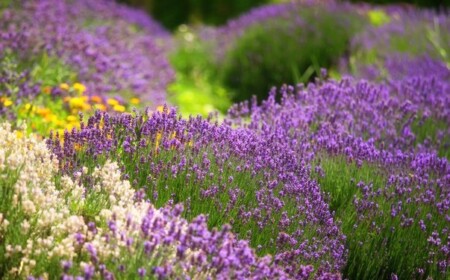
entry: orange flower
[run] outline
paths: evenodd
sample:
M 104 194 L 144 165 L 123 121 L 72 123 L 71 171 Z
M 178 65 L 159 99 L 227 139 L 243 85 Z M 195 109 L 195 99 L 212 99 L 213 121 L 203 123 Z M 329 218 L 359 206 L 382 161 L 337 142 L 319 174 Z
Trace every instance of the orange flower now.
M 76 151 L 80 151 L 82 149 L 82 145 L 78 143 L 76 143 L 74 144 L 74 148 Z
M 96 95 L 90 97 L 90 101 L 96 103 L 102 103 L 103 101 L 101 97 Z
M 42 88 L 43 93 L 47 94 L 48 96 L 51 92 L 51 87 L 50 86 L 46 86 Z

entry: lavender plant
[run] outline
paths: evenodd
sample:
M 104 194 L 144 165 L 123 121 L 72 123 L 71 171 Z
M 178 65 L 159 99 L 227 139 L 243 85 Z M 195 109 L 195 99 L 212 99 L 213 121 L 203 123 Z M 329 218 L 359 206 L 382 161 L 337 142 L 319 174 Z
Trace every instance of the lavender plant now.
M 110 158 L 117 159 L 126 179 L 130 180 L 142 196 L 146 197 L 158 207 L 171 203 L 184 203 L 186 210 L 184 217 L 190 220 L 200 214 L 208 214 L 208 225 L 212 228 L 229 223 L 240 238 L 247 239 L 260 255 L 273 254 L 275 263 L 281 266 L 292 277 L 302 277 L 303 270 L 302 265 L 313 265 L 316 277 L 338 272 L 345 262 L 344 236 L 340 232 L 322 198 L 318 185 L 311 181 L 307 171 L 286 143 L 280 143 L 275 137 L 263 138 L 245 129 L 233 129 L 226 125 L 219 125 L 200 118 L 181 119 L 177 117 L 175 111 L 166 109 L 150 116 L 146 114 L 113 116 L 97 113 L 80 130 L 64 133 L 64 144 L 56 137 L 48 140 L 48 144 L 59 160 L 61 172 L 70 175 L 80 171 L 81 166 L 92 168 Z
M 172 80 L 173 72 L 160 45 L 160 41 L 167 39 L 167 33 L 160 27 L 141 12 L 110 1 L 77 1 L 73 3 L 66 1 L 22 1 L 18 7 L 14 6 L 2 12 L 1 24 L 2 28 L 0 52 L 4 53 L 8 50 L 14 52 L 19 58 L 32 64 L 34 59 L 42 54 L 46 54 L 50 57 L 58 57 L 72 68 L 77 71 L 79 80 L 86 84 L 91 94 L 106 94 L 113 91 L 137 95 L 149 102 L 155 107 L 165 102 L 165 89 L 168 83 Z
M 270 278 L 289 279 L 288 275 L 270 261 L 270 257 L 257 258 L 247 241 L 239 240 L 230 232 L 230 226 L 225 226 L 220 230 L 208 231 L 205 216 L 198 216 L 190 223 L 180 217 L 183 209 L 181 205 L 156 209 L 132 188 L 129 181 L 121 179 L 121 173 L 117 164 L 109 160 L 92 171 L 92 184 L 83 186 L 81 178 L 89 171 L 85 168 L 73 178 L 66 176 L 59 176 L 57 172 L 58 162 L 46 147 L 45 143 L 33 137 L 23 137 L 23 132 L 11 131 L 10 125 L 6 123 L 0 125 L 0 169 L 3 175 L 0 179 L 0 278 L 5 279 L 23 278 L 32 279 L 46 278 L 79 279 L 104 278 L 108 279 L 153 278 L 158 279 L 165 278 L 186 277 L 199 279 L 213 277 L 219 279 L 239 278 L 258 279 Z M 301 268 L 305 280 L 312 270 L 309 265 Z
M 439 13 L 429 10 L 408 9 L 396 6 L 384 10 L 384 14 L 387 19 L 383 24 L 374 26 L 367 28 L 352 39 L 352 54 L 349 67 L 351 73 L 357 76 L 362 77 L 381 79 L 387 79 L 391 78 L 390 73 L 396 70 L 389 65 L 391 60 L 398 60 L 399 56 L 410 60 L 415 57 L 420 56 L 426 56 L 449 65 L 449 37 L 446 31 L 450 27 L 448 17 L 445 13 Z
M 345 276 L 352 279 L 367 278 L 388 278 L 391 274 L 404 278 L 425 278 L 429 276 L 440 279 L 448 276 L 447 260 L 449 256 L 447 246 L 448 224 L 448 190 L 449 168 L 447 159 L 437 157 L 437 150 L 448 151 L 448 140 L 433 144 L 428 140 L 418 144 L 411 125 L 425 116 L 435 121 L 440 120 L 446 124 L 440 133 L 440 139 L 448 139 L 448 113 L 447 106 L 438 109 L 440 104 L 446 104 L 448 98 L 447 83 L 431 73 L 428 77 L 415 77 L 381 85 L 347 79 L 337 82 L 332 80 L 295 88 L 286 86 L 281 89 L 281 103 L 275 102 L 276 90 L 261 106 L 245 103 L 236 106 L 230 111 L 231 121 L 236 125 L 244 126 L 259 133 L 265 138 L 276 137 L 282 142 L 289 143 L 297 155 L 302 158 L 306 166 L 311 166 L 312 176 L 317 180 L 323 191 L 329 194 L 325 199 L 334 213 L 336 220 L 342 222 L 342 231 L 347 235 L 348 263 L 343 271 Z M 437 68 L 438 72 L 449 69 Z

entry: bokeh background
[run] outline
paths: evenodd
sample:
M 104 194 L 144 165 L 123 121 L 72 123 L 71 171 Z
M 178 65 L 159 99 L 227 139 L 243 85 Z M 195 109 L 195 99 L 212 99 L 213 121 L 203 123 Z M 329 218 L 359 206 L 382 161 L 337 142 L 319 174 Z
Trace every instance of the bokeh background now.
M 218 25 L 223 24 L 229 19 L 246 12 L 254 7 L 269 3 L 284 2 L 289 2 L 289 0 L 232 0 L 228 1 L 220 0 L 120 0 L 120 2 L 144 9 L 167 28 L 174 30 L 181 24 L 193 23 L 197 23 L 201 22 L 207 24 Z M 450 0 L 412 0 L 406 1 L 384 0 L 367 0 L 363 1 L 357 0 L 352 0 L 353 3 L 367 3 L 387 5 L 391 4 L 410 5 L 441 10 L 450 6 Z

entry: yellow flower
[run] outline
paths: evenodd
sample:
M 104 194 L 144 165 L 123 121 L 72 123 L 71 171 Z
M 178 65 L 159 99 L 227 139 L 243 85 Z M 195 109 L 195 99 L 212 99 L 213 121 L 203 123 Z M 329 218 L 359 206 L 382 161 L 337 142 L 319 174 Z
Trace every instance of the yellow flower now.
M 113 110 L 119 112 L 123 112 L 125 111 L 125 107 L 121 105 L 114 105 Z
M 74 128 L 79 128 L 80 126 L 80 124 L 78 123 L 70 123 L 64 128 L 67 129 L 69 131 L 70 131 Z
M 131 98 L 130 101 L 131 104 L 136 105 L 140 103 L 140 99 L 138 98 Z
M 155 150 L 156 152 L 159 145 L 162 135 L 163 134 L 159 132 L 156 134 L 155 141 Z
M 79 83 L 75 83 L 73 86 L 74 89 L 81 95 L 86 91 L 86 87 L 83 84 Z
M 119 102 L 116 100 L 112 98 L 110 98 L 107 100 L 107 104 L 111 106 L 119 105 Z
M 44 115 L 44 119 L 46 122 L 57 123 L 58 119 L 58 117 L 54 114 L 51 113 L 49 114 L 45 116 Z
M 86 107 L 90 107 L 89 104 L 86 104 L 87 98 L 87 96 L 84 96 L 80 97 L 73 97 L 69 99 L 69 106 L 74 109 L 83 109 L 81 110 L 88 108 Z
M 106 111 L 107 108 L 106 107 L 104 104 L 96 104 L 95 103 L 94 108 L 101 111 Z
M 12 105 L 13 103 L 9 98 L 5 98 L 4 102 L 3 100 L 3 105 L 6 107 L 8 107 Z
M 18 139 L 24 138 L 23 137 L 24 135 L 22 131 L 16 131 L 16 135 Z
M 77 122 L 78 120 L 78 118 L 77 117 L 73 115 L 70 115 L 66 118 L 68 122 Z
M 19 112 L 23 115 L 27 115 L 32 116 L 37 111 L 36 106 L 33 105 L 29 103 L 27 103 L 20 107 Z
M 163 112 L 164 108 L 165 107 L 161 105 L 157 107 L 156 110 L 156 111 L 161 112 Z
M 57 127 L 64 127 L 66 123 L 65 121 L 58 119 L 57 119 L 55 123 Z
M 67 83 L 63 83 L 59 85 L 60 89 L 64 90 L 68 91 L 66 90 L 69 90 L 70 87 Z

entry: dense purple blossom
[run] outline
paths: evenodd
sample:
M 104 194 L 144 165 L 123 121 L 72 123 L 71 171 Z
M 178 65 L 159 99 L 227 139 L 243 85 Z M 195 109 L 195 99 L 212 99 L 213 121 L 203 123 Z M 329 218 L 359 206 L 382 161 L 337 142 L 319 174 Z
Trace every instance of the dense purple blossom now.
M 350 65 L 344 59 L 341 68 L 341 72 L 350 72 L 357 77 L 373 79 L 395 79 L 401 74 L 403 78 L 407 75 L 419 76 L 421 72 L 429 76 L 428 70 L 435 73 L 437 68 L 442 68 L 443 64 L 448 63 L 447 48 L 449 44 L 448 30 L 450 29 L 450 21 L 448 15 L 444 12 L 439 13 L 429 10 L 417 9 L 411 6 L 390 6 L 382 10 L 388 20 L 380 26 L 368 26 L 364 31 L 357 34 L 352 38 L 351 51 L 353 59 Z M 427 59 L 420 58 L 425 55 Z
M 167 85 L 173 78 L 173 72 L 159 43 L 168 40 L 167 33 L 157 24 L 149 18 L 144 18 L 142 11 L 135 10 L 111 1 L 77 1 L 73 2 L 63 1 L 46 0 L 44 1 L 22 1 L 18 7 L 13 7 L 2 12 L 0 53 L 4 53 L 8 49 L 19 55 L 21 59 L 28 60 L 43 53 L 57 57 L 66 63 L 78 73 L 78 79 L 86 85 L 90 94 L 105 94 L 115 91 L 125 91 L 132 92 L 155 106 L 161 104 L 165 101 L 165 90 Z
M 274 236 L 270 244 L 259 244 L 256 232 L 240 232 L 238 236 L 249 238 L 253 246 L 261 245 L 260 249 L 273 253 L 275 262 L 281 266 L 292 276 L 302 273 L 299 265 L 316 263 L 315 275 L 338 272 L 345 263 L 344 237 L 335 223 L 327 205 L 324 201 L 318 185 L 309 179 L 308 169 L 303 165 L 304 160 L 298 157 L 288 142 L 280 142 L 277 136 L 261 137 L 247 129 L 233 129 L 227 125 L 218 125 L 200 118 L 192 118 L 185 120 L 177 117 L 175 111 L 157 112 L 148 117 L 127 115 L 115 116 L 99 113 L 90 119 L 84 128 L 65 135 L 63 145 L 56 139 L 49 139 L 48 143 L 60 161 L 61 171 L 71 174 L 83 164 L 78 158 L 75 146 L 82 146 L 84 158 L 101 158 L 107 156 L 122 157 L 123 169 L 130 181 L 146 186 L 145 190 L 151 201 L 155 191 L 158 195 L 157 204 L 171 201 L 188 203 L 192 198 L 196 200 L 194 206 L 186 206 L 187 215 L 191 211 L 197 211 L 195 205 L 214 203 L 223 215 L 222 219 L 237 228 L 254 225 L 256 231 L 264 231 L 266 236 Z M 181 197 L 173 183 L 174 177 L 179 179 L 178 185 L 183 188 L 191 187 L 193 191 L 186 191 L 191 197 Z M 130 143 L 130 149 L 126 152 L 123 143 Z M 145 139 L 146 147 L 141 146 L 142 139 Z M 228 175 L 231 171 L 234 175 L 232 181 Z M 245 180 L 253 181 L 250 186 Z M 163 162 L 161 157 L 169 156 Z M 217 220 L 213 225 L 220 226 Z M 237 220 L 229 218 L 237 216 Z
M 440 67 L 432 67 L 434 71 L 422 76 L 416 75 L 408 76 L 403 79 L 393 79 L 383 84 L 377 84 L 362 80 L 346 78 L 340 81 L 331 80 L 321 84 L 310 84 L 305 88 L 301 85 L 296 88 L 289 86 L 282 87 L 279 94 L 283 97 L 280 105 L 275 102 L 276 89 L 272 90 L 271 97 L 260 106 L 244 104 L 237 105 L 230 111 L 230 115 L 250 114 L 253 122 L 247 127 L 256 130 L 266 127 L 271 133 L 294 139 L 298 145 L 309 145 L 312 136 L 316 143 L 325 146 L 330 150 L 334 148 L 344 150 L 349 156 L 361 149 L 354 151 L 345 144 L 361 140 L 363 145 L 382 147 L 388 151 L 403 150 L 414 150 L 418 144 L 420 149 L 429 150 L 442 148 L 447 150 L 449 143 L 445 135 L 449 135 L 448 126 L 435 131 L 436 135 L 428 135 L 435 138 L 433 143 L 431 139 L 422 139 L 422 143 L 418 143 L 414 134 L 415 126 L 420 127 L 428 120 L 445 124 L 450 123 L 450 85 L 447 79 L 441 78 L 450 75 L 450 71 L 441 64 L 435 64 Z M 404 75 L 401 70 L 397 70 L 398 75 Z M 412 66 L 419 62 L 413 60 Z
M 272 92 L 271 97 L 259 106 L 255 102 L 237 105 L 230 111 L 231 123 L 249 128 L 266 138 L 275 137 L 281 142 L 288 143 L 305 165 L 319 164 L 314 170 L 322 177 L 329 176 L 320 168 L 320 160 L 343 156 L 349 165 L 355 162 L 357 166 L 369 164 L 386 176 L 386 185 L 374 187 L 368 182 L 360 182 L 355 186 L 360 189 L 361 197 L 355 197 L 352 202 L 358 215 L 357 219 L 358 223 L 372 223 L 372 230 L 378 233 L 383 232 L 385 223 L 378 224 L 376 217 L 383 216 L 380 205 L 390 205 L 392 221 L 398 221 L 399 228 L 391 228 L 395 231 L 400 231 L 404 228 L 416 227 L 432 237 L 422 237 L 431 244 L 439 244 L 436 250 L 430 247 L 429 256 L 430 263 L 447 260 L 449 256 L 447 248 L 448 244 L 440 244 L 437 236 L 447 236 L 449 228 L 448 213 L 450 202 L 450 166 L 446 158 L 440 158 L 437 154 L 438 150 L 445 154 L 449 147 L 449 105 L 450 95 L 448 79 L 442 79 L 449 74 L 449 69 L 437 63 L 438 67 L 430 67 L 433 71 L 421 76 L 403 76 L 406 66 L 395 71 L 403 78 L 380 84 L 349 78 L 338 81 L 319 81 L 315 84 L 310 84 L 305 88 L 302 84 L 296 87 L 285 86 L 280 89 L 281 103 L 275 102 L 276 88 Z M 435 131 L 435 136 L 428 130 L 426 139 L 419 139 L 414 131 L 426 130 L 437 123 L 442 123 L 442 127 Z M 417 218 L 428 216 L 426 223 Z M 410 64 L 420 63 L 420 60 L 414 60 Z M 251 117 L 251 122 L 247 121 L 245 117 Z M 384 221 L 388 224 L 397 223 Z
M 134 275 L 140 278 L 154 276 L 158 279 L 164 279 L 176 277 L 195 277 L 202 275 L 219 279 L 264 279 L 268 278 L 279 279 L 291 279 L 280 267 L 271 262 L 270 257 L 259 258 L 249 246 L 247 241 L 239 240 L 230 231 L 230 226 L 224 226 L 219 230 L 208 230 L 205 216 L 198 216 L 191 223 L 179 217 L 183 208 L 178 205 L 173 208 L 167 207 L 158 210 L 151 208 L 144 214 L 142 220 L 130 222 L 127 226 L 126 230 L 122 228 L 120 233 L 113 231 L 102 233 L 111 236 L 108 242 L 109 246 L 118 246 L 120 240 L 129 239 L 126 235 L 131 234 L 140 236 L 132 246 L 127 249 L 131 251 L 144 249 L 145 254 L 136 259 L 137 271 L 131 271 L 122 265 L 109 265 L 121 260 L 119 255 L 117 259 L 108 260 L 108 264 L 98 264 L 93 260 L 93 265 L 85 264 L 82 279 L 91 279 L 97 272 L 106 277 L 113 279 L 115 274 L 130 277 Z M 97 250 L 104 251 L 104 247 L 96 247 L 91 243 L 84 243 L 91 258 L 97 254 Z M 307 279 L 312 270 L 311 268 L 304 268 L 302 276 L 298 279 Z M 89 238 L 98 241 L 101 237 L 94 235 Z M 66 272 L 67 268 L 69 262 L 62 262 Z M 72 276 L 65 274 L 66 279 Z M 176 253 L 171 254 L 175 247 Z

